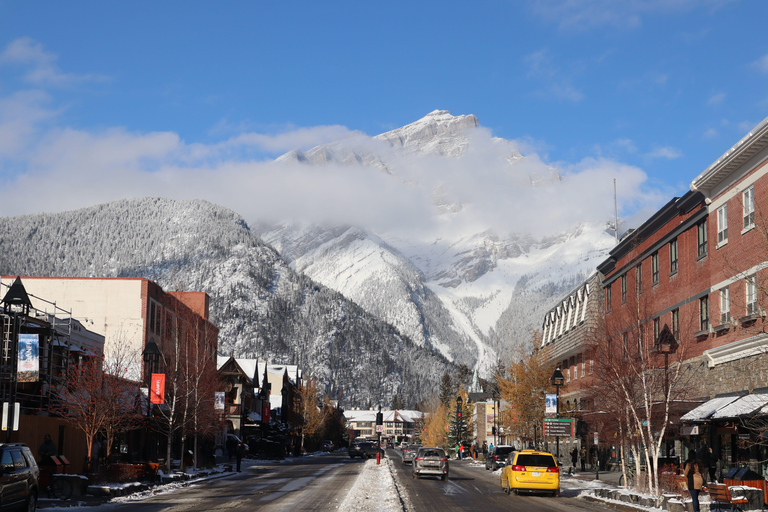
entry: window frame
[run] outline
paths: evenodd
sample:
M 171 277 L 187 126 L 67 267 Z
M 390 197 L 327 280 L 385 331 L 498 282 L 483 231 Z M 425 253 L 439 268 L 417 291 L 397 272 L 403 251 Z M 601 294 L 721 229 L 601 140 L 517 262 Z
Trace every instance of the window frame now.
M 622 304 L 626 303 L 627 299 L 627 275 L 625 272 L 625 274 L 621 276 L 621 302 Z
M 707 230 L 706 219 L 697 225 L 697 258 L 699 259 L 704 258 L 707 254 Z
M 746 315 L 751 315 L 757 313 L 757 295 L 756 274 L 753 274 L 745 278 L 745 283 Z
M 755 227 L 754 212 L 755 205 L 754 198 L 754 185 L 750 185 L 742 194 L 743 218 L 743 230 L 747 231 Z
M 679 268 L 679 259 L 678 244 L 678 240 L 679 239 L 675 238 L 669 242 L 670 260 L 670 275 L 673 275 L 677 273 Z
M 610 313 L 612 309 L 611 307 L 612 297 L 611 288 L 611 284 L 608 284 L 605 288 L 605 297 L 606 313 Z
M 659 263 L 658 250 L 651 254 L 652 268 L 652 284 L 656 286 L 659 282 Z
M 709 328 L 709 313 L 708 294 L 699 299 L 700 319 L 700 331 L 707 331 Z
M 643 265 L 639 264 L 636 267 L 636 285 L 637 293 L 638 295 L 642 294 L 642 266 Z
M 720 289 L 720 321 L 721 325 L 727 324 L 731 322 L 730 307 L 730 296 L 729 287 L 727 286 Z
M 672 320 L 672 325 L 671 330 L 675 340 L 679 340 L 679 327 L 680 329 L 679 322 L 679 308 L 671 310 Z
M 717 234 L 718 232 L 717 245 L 718 247 L 727 244 L 728 240 L 728 229 L 727 206 L 727 202 L 717 209 Z

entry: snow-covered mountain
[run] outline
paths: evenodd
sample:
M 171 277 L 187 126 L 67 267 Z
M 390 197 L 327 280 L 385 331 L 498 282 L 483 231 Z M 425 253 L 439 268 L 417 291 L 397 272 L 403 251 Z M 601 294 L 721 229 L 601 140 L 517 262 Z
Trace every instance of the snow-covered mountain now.
M 253 234 L 243 219 L 233 211 L 202 201 L 175 201 L 157 198 L 123 200 L 69 212 L 0 218 L 0 275 L 128 277 L 144 277 L 156 281 L 166 290 L 206 291 L 211 297 L 211 317 L 220 330 L 218 350 L 228 355 L 258 358 L 275 363 L 298 364 L 323 384 L 330 397 L 340 399 L 344 407 L 388 404 L 396 394 L 412 406 L 429 397 L 445 372 L 456 373 L 456 367 L 435 352 L 416 343 L 335 292 L 292 270 L 276 251 Z
M 575 221 L 558 233 L 537 233 L 517 225 L 521 221 L 510 217 L 507 230 L 479 222 L 472 215 L 484 198 L 463 199 L 457 177 L 466 173 L 481 181 L 488 173 L 505 174 L 503 184 L 509 187 L 508 201 L 544 188 L 567 185 L 556 169 L 541 164 L 533 165 L 517 150 L 514 142 L 490 136 L 473 115 L 453 116 L 445 111 L 435 111 L 413 123 L 371 138 L 360 134 L 303 152 L 297 149 L 277 159 L 282 164 L 313 166 L 353 166 L 362 168 L 357 172 L 383 172 L 393 179 L 428 190 L 437 219 L 431 228 L 416 231 L 398 228 L 377 231 L 366 226 L 327 226 L 292 223 L 257 226 L 258 233 L 284 256 L 296 270 L 350 298 L 371 313 L 392 324 L 419 344 L 437 349 L 450 360 L 476 367 L 486 376 L 499 358 L 507 359 L 512 347 L 527 340 L 531 329 L 539 327 L 544 313 L 565 293 L 592 272 L 614 244 L 613 235 L 605 231 L 605 222 Z

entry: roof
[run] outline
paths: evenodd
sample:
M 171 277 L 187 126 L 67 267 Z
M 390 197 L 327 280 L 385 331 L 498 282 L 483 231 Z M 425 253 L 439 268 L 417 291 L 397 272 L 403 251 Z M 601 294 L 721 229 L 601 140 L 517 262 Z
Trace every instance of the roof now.
M 710 400 L 690 411 L 681 417 L 681 421 L 688 422 L 706 421 L 711 419 L 714 414 L 720 409 L 727 406 L 741 397 L 738 395 L 726 396 L 716 397 Z

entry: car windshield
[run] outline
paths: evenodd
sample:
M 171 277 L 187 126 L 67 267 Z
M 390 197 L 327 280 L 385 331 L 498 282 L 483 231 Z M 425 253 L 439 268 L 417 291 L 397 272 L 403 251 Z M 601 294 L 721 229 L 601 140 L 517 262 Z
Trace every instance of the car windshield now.
M 517 465 L 523 466 L 546 467 L 555 467 L 556 465 L 554 459 L 551 455 L 535 454 L 520 454 L 517 459 Z
M 423 457 L 439 457 L 437 458 L 443 457 L 443 455 L 442 450 L 438 450 L 435 449 L 431 450 L 424 450 L 419 454 Z
M 495 453 L 500 456 L 509 454 L 510 452 L 514 451 L 514 447 L 498 447 Z

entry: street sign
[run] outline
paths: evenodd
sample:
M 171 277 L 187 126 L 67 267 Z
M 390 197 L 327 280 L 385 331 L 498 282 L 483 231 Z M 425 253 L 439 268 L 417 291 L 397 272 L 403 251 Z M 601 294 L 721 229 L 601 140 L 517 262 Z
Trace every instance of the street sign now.
M 543 432 L 545 436 L 566 437 L 573 437 L 573 423 L 572 419 L 560 418 L 544 418 L 543 427 Z
M 376 425 L 376 432 L 378 433 L 382 433 L 383 431 L 383 425 Z

